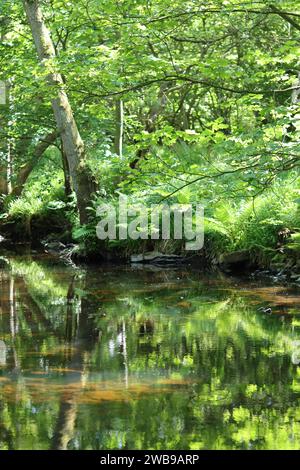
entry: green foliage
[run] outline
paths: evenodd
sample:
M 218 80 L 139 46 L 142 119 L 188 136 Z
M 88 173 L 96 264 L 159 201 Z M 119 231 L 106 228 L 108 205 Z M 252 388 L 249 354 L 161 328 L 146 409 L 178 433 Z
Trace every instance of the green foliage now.
M 0 11 L 0 23 L 2 38 L 0 45 L 0 81 L 13 76 L 10 92 L 10 106 L 0 106 L 0 184 L 6 171 L 8 147 L 14 150 L 12 184 L 31 157 L 39 140 L 56 125 L 51 109 L 54 90 L 47 85 L 46 74 L 55 71 L 62 73 L 79 130 L 85 144 L 88 166 L 98 186 L 98 197 L 115 202 L 119 192 L 127 194 L 132 202 L 140 200 L 149 205 L 164 199 L 169 203 L 203 203 L 206 213 L 205 230 L 208 256 L 215 257 L 221 252 L 244 248 L 252 250 L 276 250 L 280 229 L 299 230 L 298 215 L 292 200 L 298 190 L 299 142 L 299 121 L 297 95 L 299 50 L 299 31 L 298 18 L 259 3 L 255 7 L 233 0 L 224 3 L 214 0 L 203 11 L 195 0 L 166 2 L 165 0 L 125 2 L 102 1 L 100 17 L 98 1 L 92 0 L 86 7 L 80 2 L 70 8 L 63 2 L 56 0 L 42 3 L 43 12 L 56 48 L 56 56 L 41 67 L 38 62 L 21 2 L 15 1 L 5 2 Z M 20 200 L 4 200 L 4 210 L 14 219 L 27 222 L 36 216 L 65 218 L 72 226 L 74 239 L 90 252 L 104 249 L 132 251 L 149 248 L 149 243 L 116 241 L 101 247 L 94 234 L 97 220 L 93 211 L 87 227 L 79 227 L 75 211 L 75 200 L 69 201 L 64 198 L 61 156 L 57 148 L 60 144 L 59 138 L 38 164 L 30 178 Z M 120 123 L 116 113 L 120 99 L 124 108 L 123 154 L 117 155 L 114 143 Z M 297 9 L 297 2 L 284 0 L 278 6 L 283 12 L 294 13 Z M 181 245 L 171 242 L 163 249 L 181 251 Z
M 209 240 L 213 240 L 212 243 L 215 253 L 219 254 L 225 251 L 231 251 L 243 249 L 249 250 L 253 255 L 257 257 L 263 256 L 265 261 L 275 256 L 277 250 L 281 250 L 284 245 L 291 246 L 286 244 L 287 240 L 281 238 L 280 234 L 286 232 L 287 234 L 295 232 L 292 236 L 293 241 L 297 240 L 298 235 L 297 231 L 300 231 L 300 217 L 299 210 L 296 198 L 299 193 L 299 180 L 291 177 L 290 179 L 281 181 L 275 184 L 268 190 L 251 201 L 242 201 L 238 204 L 218 203 L 213 213 L 213 218 L 206 218 L 206 233 Z
M 289 244 L 288 242 L 287 247 L 288 248 L 295 252 L 300 253 L 300 233 L 295 233 L 290 236 Z
M 50 233 L 62 233 L 70 228 L 71 225 L 77 222 L 76 207 L 76 202 L 73 195 L 68 198 L 65 197 L 62 171 L 56 169 L 56 161 L 51 159 L 45 159 L 32 173 L 20 198 L 12 198 L 8 197 L 5 202 L 5 213 L 3 216 L 2 221 L 10 226 L 13 233 L 22 239 L 33 237 L 41 238 Z M 54 157 L 51 153 L 47 156 Z

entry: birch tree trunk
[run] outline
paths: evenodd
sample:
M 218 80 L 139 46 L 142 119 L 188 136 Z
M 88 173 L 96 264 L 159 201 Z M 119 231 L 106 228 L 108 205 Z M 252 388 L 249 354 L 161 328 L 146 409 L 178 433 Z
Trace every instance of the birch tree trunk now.
M 0 122 L 0 194 L 6 195 L 11 193 L 12 186 L 11 182 L 13 174 L 13 168 L 14 140 L 11 136 L 11 131 L 12 125 L 9 118 L 11 112 L 10 97 L 10 87 L 7 81 L 6 83 L 6 105 L 1 105 Z
M 115 152 L 118 156 L 122 158 L 123 154 L 123 144 L 124 122 L 124 114 L 123 103 L 122 99 L 118 99 L 116 102 L 115 108 L 116 120 L 115 141 Z
M 7 105 L 6 88 L 6 84 L 1 81 L 0 84 L 0 145 L 0 194 L 6 195 L 8 193 L 7 172 L 7 159 L 8 147 L 7 143 L 8 141 L 7 137 L 4 138 L 1 134 L 7 132 L 8 122 L 8 116 L 9 106 Z M 0 40 L 1 44 L 5 38 L 5 34 L 1 28 L 0 33 Z
M 61 74 L 49 71 L 47 78 L 48 84 L 57 91 L 56 97 L 52 101 L 52 106 L 57 126 L 62 138 L 64 149 L 69 165 L 70 173 L 77 198 L 77 203 L 81 225 L 88 221 L 88 213 L 86 208 L 89 204 L 91 195 L 95 188 L 86 164 L 86 159 L 84 145 L 79 132 L 77 126 L 69 100 L 64 88 L 64 83 Z M 23 2 L 37 52 L 39 61 L 47 68 L 47 61 L 53 59 L 56 55 L 53 43 L 48 29 L 45 24 L 39 0 L 23 0 Z
M 7 195 L 8 191 L 7 172 L 7 161 L 8 145 L 8 141 L 7 137 L 3 138 L 2 133 L 7 130 L 7 125 L 5 117 L 0 115 L 0 195 Z

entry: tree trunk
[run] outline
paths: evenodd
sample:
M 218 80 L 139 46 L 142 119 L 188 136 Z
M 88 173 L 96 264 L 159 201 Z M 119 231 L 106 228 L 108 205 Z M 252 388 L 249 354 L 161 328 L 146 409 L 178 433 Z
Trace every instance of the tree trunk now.
M 49 71 L 47 78 L 48 83 L 52 89 L 57 90 L 57 96 L 52 101 L 52 106 L 58 129 L 60 133 L 68 162 L 71 176 L 74 188 L 77 198 L 77 204 L 81 223 L 84 224 L 88 222 L 88 212 L 86 208 L 90 203 L 91 195 L 95 188 L 87 167 L 84 145 L 79 132 L 68 97 L 64 89 L 64 83 L 61 74 Z M 40 62 L 47 68 L 47 61 L 55 58 L 55 50 L 49 31 L 44 22 L 39 0 L 23 0 L 24 6 Z
M 7 165 L 2 156 L 0 166 L 0 195 L 7 195 L 8 193 L 7 174 Z M 2 154 L 1 150 L 0 151 Z
M 123 144 L 124 122 L 124 116 L 123 101 L 119 98 L 116 102 L 116 120 L 115 141 L 115 153 L 120 157 L 122 157 L 123 153 Z
M 13 171 L 12 157 L 13 153 L 13 140 L 10 136 L 6 136 L 4 145 L 0 145 L 0 153 L 2 153 L 2 159 L 0 167 L 0 194 L 6 195 L 11 193 L 12 188 L 11 179 L 12 181 Z M 4 88 L 3 93 L 4 103 L 1 104 L 4 108 L 3 112 L 3 116 L 4 117 L 0 116 L 0 129 L 2 125 L 6 133 L 8 133 L 8 130 L 11 126 L 9 117 L 11 113 L 10 96 L 10 90 L 12 82 L 6 81 L 1 83 Z M 4 28 L 0 33 L 0 41 L 1 43 L 6 40 L 6 38 L 8 31 L 6 27 L 10 20 L 7 17 L 2 23 Z M 1 146 L 4 151 L 1 152 Z
M 22 167 L 17 177 L 16 183 L 11 193 L 14 196 L 20 196 L 23 190 L 25 184 L 29 176 L 43 154 L 50 145 L 54 143 L 58 135 L 58 131 L 53 131 L 55 132 L 50 133 L 42 139 L 37 145 L 30 160 Z
M 68 197 L 72 194 L 72 188 L 71 179 L 68 161 L 66 154 L 64 150 L 63 142 L 61 140 L 61 155 L 63 168 L 64 176 L 64 180 L 65 196 Z
M 148 113 L 145 124 L 145 131 L 150 134 L 156 130 L 157 122 L 158 119 L 165 109 L 167 103 L 166 92 L 169 86 L 169 83 L 162 83 L 160 87 L 157 99 L 151 106 Z M 137 151 L 137 155 L 135 159 L 129 164 L 132 169 L 137 169 L 139 164 L 141 160 L 145 159 L 150 150 L 150 147 L 146 148 L 142 148 Z
M 8 143 L 7 156 L 7 194 L 11 194 L 12 190 L 12 186 L 13 168 L 13 145 L 10 139 Z
M 7 195 L 8 193 L 8 179 L 7 181 L 8 173 L 8 155 L 10 143 L 9 144 L 10 140 L 8 136 L 9 107 L 7 103 L 3 104 L 2 105 L 0 101 L 0 113 L 1 111 L 0 118 L 0 194 Z M 4 93 L 7 91 L 5 89 Z
M 14 149 L 13 140 L 8 134 L 3 139 L 0 133 L 0 194 L 6 195 L 11 193 L 11 183 L 13 172 L 12 158 Z M 7 123 L 7 118 L 0 116 L 0 132 L 2 127 L 7 133 L 8 124 Z M 8 117 L 8 111 L 7 114 Z
M 297 76 L 297 78 L 293 85 L 296 88 L 292 91 L 291 100 L 291 104 L 293 108 L 291 114 L 291 119 L 288 125 L 286 126 L 283 137 L 283 142 L 289 142 L 293 140 L 293 135 L 297 129 L 296 125 L 295 124 L 295 118 L 298 113 L 298 107 L 300 100 L 300 88 L 298 88 L 300 85 L 300 71 Z

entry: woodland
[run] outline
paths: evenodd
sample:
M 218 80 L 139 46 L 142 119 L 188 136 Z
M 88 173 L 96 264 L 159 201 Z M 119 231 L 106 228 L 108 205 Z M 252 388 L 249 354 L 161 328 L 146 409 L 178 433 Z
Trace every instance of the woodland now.
M 3 237 L 18 241 L 40 241 L 65 244 L 79 257 L 116 256 L 127 258 L 133 253 L 157 250 L 163 253 L 182 253 L 182 241 L 116 240 L 103 243 L 96 238 L 97 208 L 103 201 L 115 204 L 120 193 L 126 195 L 132 203 L 140 201 L 147 205 L 164 201 L 171 203 L 202 203 L 205 209 L 205 243 L 200 255 L 207 263 L 218 263 L 224 254 L 234 254 L 263 266 L 280 267 L 296 263 L 300 245 L 299 111 L 300 89 L 299 51 L 300 17 L 298 1 L 273 2 L 229 0 L 196 1 L 140 0 L 80 0 L 76 1 L 48 0 L 0 0 L 0 79 L 3 99 L 0 105 L 0 187 L 1 199 L 0 232 Z
M 102 449 L 113 458 L 125 458 L 128 450 L 151 450 L 158 459 L 168 450 L 189 450 L 183 457 L 203 449 L 254 450 L 300 449 L 300 299 L 299 295 L 300 277 L 300 19 L 299 0 L 253 1 L 235 0 L 0 0 L 0 450 L 96 450 L 95 461 L 99 465 Z M 117 213 L 120 197 L 126 197 L 129 205 L 143 204 L 146 211 L 153 205 L 201 205 L 204 209 L 204 243 L 202 248 L 186 251 L 186 239 L 175 237 L 175 217 L 169 221 L 174 229 L 171 238 L 120 237 L 104 240 L 98 239 L 99 208 L 105 204 Z M 118 235 L 125 227 L 119 222 Z

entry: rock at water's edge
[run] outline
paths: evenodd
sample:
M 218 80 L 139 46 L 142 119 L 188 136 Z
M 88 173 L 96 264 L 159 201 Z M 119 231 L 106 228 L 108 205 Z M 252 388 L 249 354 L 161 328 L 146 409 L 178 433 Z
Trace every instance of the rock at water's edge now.
M 250 263 L 251 259 L 250 258 L 250 254 L 248 250 L 242 250 L 238 251 L 235 251 L 230 253 L 226 253 L 222 254 L 219 258 L 218 263 L 221 267 L 230 268 L 234 268 L 235 266 L 242 265 L 249 263 Z

